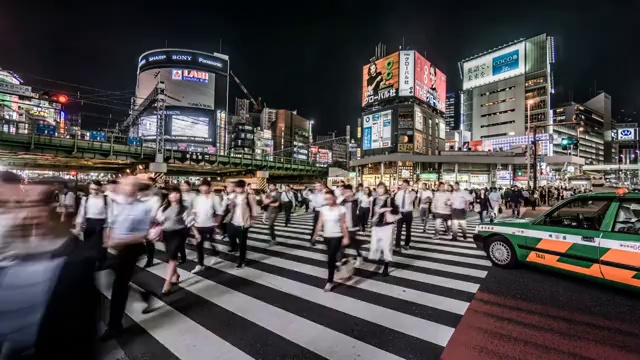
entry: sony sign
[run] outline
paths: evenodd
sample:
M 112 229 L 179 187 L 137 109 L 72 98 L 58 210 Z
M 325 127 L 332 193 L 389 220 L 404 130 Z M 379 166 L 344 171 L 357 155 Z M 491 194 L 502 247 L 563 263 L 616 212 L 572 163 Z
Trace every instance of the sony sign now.
M 191 61 L 192 57 L 193 56 L 187 55 L 172 55 L 172 60 L 185 61 Z

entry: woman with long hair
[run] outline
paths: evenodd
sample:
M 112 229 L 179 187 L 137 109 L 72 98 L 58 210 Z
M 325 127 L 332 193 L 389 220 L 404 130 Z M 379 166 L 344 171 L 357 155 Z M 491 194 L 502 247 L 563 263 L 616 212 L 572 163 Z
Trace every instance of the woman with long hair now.
M 162 291 L 163 294 L 168 294 L 173 285 L 178 283 L 180 277 L 176 270 L 178 254 L 185 243 L 188 233 L 185 218 L 187 214 L 187 207 L 184 205 L 180 189 L 176 187 L 169 190 L 168 200 L 164 203 L 157 216 L 157 220 L 161 224 L 163 233 L 163 239 L 169 260 L 165 282 Z
M 380 182 L 376 188 L 378 196 L 373 200 L 372 229 L 371 234 L 371 240 L 369 258 L 371 260 L 379 260 L 382 253 L 384 264 L 382 272 L 382 276 L 388 276 L 388 266 L 392 259 L 392 248 L 393 230 L 396 218 L 399 213 L 398 209 L 388 191 L 386 184 Z
M 360 230 L 363 234 L 365 232 L 369 217 L 370 217 L 371 204 L 372 200 L 372 196 L 370 188 L 364 187 L 358 198 L 359 205 L 358 216 Z
M 490 213 L 489 211 L 493 209 L 493 207 L 490 199 L 485 188 L 484 190 L 484 188 L 480 190 L 480 194 L 477 199 L 480 209 L 479 213 L 480 221 L 481 223 L 485 221 L 485 217 Z
M 342 247 L 349 245 L 349 237 L 346 222 L 346 212 L 344 208 L 337 203 L 337 199 L 333 191 L 327 190 L 325 193 L 325 200 L 326 206 L 320 207 L 318 222 L 314 230 L 312 239 L 315 239 L 322 228 L 323 237 L 328 250 L 328 272 L 327 283 L 324 289 L 325 293 L 332 290 L 337 259 L 339 253 Z

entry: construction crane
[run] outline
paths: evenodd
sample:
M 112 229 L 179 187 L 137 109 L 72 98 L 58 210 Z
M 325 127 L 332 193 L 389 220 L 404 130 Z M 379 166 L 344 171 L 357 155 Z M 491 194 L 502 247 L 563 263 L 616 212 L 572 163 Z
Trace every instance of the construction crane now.
M 231 76 L 233 77 L 235 81 L 249 99 L 254 106 L 254 111 L 258 111 L 262 109 L 261 99 L 259 97 L 259 101 L 257 103 L 240 81 L 231 70 L 230 72 Z

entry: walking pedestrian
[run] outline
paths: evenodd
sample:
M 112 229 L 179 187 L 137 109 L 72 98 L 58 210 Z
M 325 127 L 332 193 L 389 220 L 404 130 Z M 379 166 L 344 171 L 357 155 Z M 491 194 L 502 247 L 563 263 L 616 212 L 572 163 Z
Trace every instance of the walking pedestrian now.
M 222 202 L 219 197 L 211 193 L 211 184 L 209 180 L 203 179 L 199 185 L 200 194 L 194 198 L 192 205 L 192 212 L 194 216 L 194 234 L 196 238 L 197 265 L 190 273 L 195 273 L 204 270 L 204 242 L 209 241 L 211 245 L 212 251 L 214 257 L 209 265 L 214 265 L 218 260 L 219 252 L 216 246 L 214 236 L 216 224 L 218 225 L 222 216 Z
M 119 336 L 122 330 L 122 322 L 129 293 L 129 284 L 136 268 L 137 259 L 144 253 L 145 249 L 144 245 L 153 219 L 155 210 L 151 204 L 139 198 L 138 193 L 141 185 L 137 178 L 131 176 L 123 179 L 119 186 L 118 201 L 112 203 L 114 208 L 104 235 L 104 247 L 116 250 L 115 261 L 115 275 L 111 293 L 109 317 L 107 328 L 100 338 L 105 341 Z M 148 313 L 152 310 L 149 302 L 150 294 L 143 290 L 140 295 L 147 304 L 142 313 Z
M 445 234 L 450 232 L 449 224 L 452 218 L 451 199 L 451 193 L 447 191 L 444 182 L 439 182 L 437 191 L 434 194 L 432 205 L 435 221 L 435 236 L 436 240 L 439 236 L 441 229 L 443 229 Z
M 168 294 L 173 286 L 179 282 L 180 276 L 177 272 L 177 261 L 180 250 L 184 248 L 188 232 L 186 224 L 187 208 L 183 202 L 182 193 L 179 188 L 173 188 L 169 190 L 168 201 L 164 203 L 156 218 L 162 228 L 163 234 L 162 239 L 165 245 L 167 255 L 169 260 L 164 285 L 162 289 L 162 294 Z
M 239 254 L 236 268 L 239 269 L 243 267 L 246 260 L 246 256 L 248 233 L 252 224 L 255 220 L 258 208 L 255 196 L 245 191 L 245 180 L 238 180 L 235 184 L 235 192 L 229 196 L 228 203 L 229 209 L 231 214 L 231 218 L 228 224 L 228 229 L 229 241 L 232 247 L 239 247 Z
M 327 267 L 328 267 L 327 283 L 324 289 L 325 293 L 331 291 L 333 287 L 334 277 L 338 254 L 342 247 L 349 244 L 349 237 L 346 222 L 345 209 L 336 202 L 337 199 L 332 190 L 325 191 L 325 198 L 326 206 L 319 208 L 319 218 L 312 234 L 314 240 L 318 233 L 322 230 L 324 240 L 326 244 L 328 251 Z
M 315 192 L 311 196 L 310 201 L 310 205 L 314 212 L 313 221 L 313 229 L 317 225 L 320 214 L 320 209 L 324 206 L 325 202 L 324 187 L 322 183 L 315 183 Z M 310 240 L 310 246 L 315 246 L 315 238 L 312 232 Z
M 267 214 L 268 219 L 270 240 L 270 244 L 276 244 L 275 223 L 280 212 L 281 206 L 281 201 L 282 195 L 277 189 L 276 185 L 272 183 L 273 184 L 269 184 L 269 191 L 268 216 Z
M 285 190 L 281 194 L 280 199 L 285 216 L 285 227 L 289 226 L 292 211 L 295 207 L 296 202 L 294 193 L 292 191 L 290 185 L 286 185 Z
M 371 191 L 368 187 L 362 190 L 358 199 L 358 222 L 361 232 L 364 233 L 370 217 L 371 211 L 371 204 L 373 199 Z
M 340 205 L 344 207 L 346 215 L 346 221 L 349 238 L 349 246 L 355 250 L 357 256 L 355 266 L 360 266 L 362 263 L 362 255 L 360 251 L 359 240 L 357 240 L 357 232 L 359 228 L 358 219 L 359 219 L 358 206 L 358 200 L 354 197 L 353 188 L 351 184 L 346 184 L 343 188 L 343 199 Z
M 89 185 L 89 195 L 82 198 L 76 218 L 75 223 L 75 234 L 83 234 L 83 240 L 95 250 L 95 254 L 97 261 L 97 269 L 102 270 L 106 263 L 107 255 L 107 251 L 103 246 L 103 237 L 104 229 L 109 213 L 109 200 L 107 196 L 101 192 L 102 184 L 96 180 L 92 180 Z
M 423 233 L 427 232 L 426 231 L 429 215 L 430 217 L 430 210 L 433 198 L 433 194 L 431 190 L 429 190 L 427 184 L 423 182 L 422 188 L 418 194 L 418 200 L 420 204 L 419 209 L 420 207 L 420 217 L 423 223 Z
M 397 251 L 401 251 L 401 234 L 403 225 L 405 226 L 405 233 L 406 233 L 404 245 L 402 249 L 409 250 L 410 246 L 413 215 L 413 204 L 416 194 L 409 189 L 409 181 L 405 179 L 401 184 L 401 189 L 394 195 L 395 202 L 400 212 L 401 216 L 397 223 L 396 232 L 395 247 Z
M 383 263 L 382 276 L 385 277 L 389 275 L 389 264 L 392 260 L 392 252 L 393 230 L 394 225 L 399 215 L 398 209 L 388 191 L 386 184 L 380 182 L 376 188 L 377 196 L 373 202 L 373 208 L 371 236 L 369 259 L 374 261 L 378 261 L 382 255 Z

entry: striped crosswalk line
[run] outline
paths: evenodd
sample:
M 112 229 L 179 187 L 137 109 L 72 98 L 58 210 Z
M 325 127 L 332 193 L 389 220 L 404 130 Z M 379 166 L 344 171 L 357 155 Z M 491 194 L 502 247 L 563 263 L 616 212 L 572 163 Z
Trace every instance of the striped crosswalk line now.
M 276 223 L 277 244 L 270 244 L 268 225 L 259 222 L 250 229 L 246 268 L 235 270 L 236 255 L 223 252 L 217 263 L 196 274 L 189 274 L 196 264 L 194 246 L 188 245 L 187 255 L 190 260 L 178 268 L 182 280 L 171 295 L 160 296 L 168 261 L 163 244 L 157 244 L 156 265 L 140 271 L 133 281 L 135 285 L 155 293 L 157 311 L 143 316 L 134 296 L 128 301 L 127 314 L 166 349 L 166 358 L 195 359 L 429 359 L 439 357 L 491 266 L 482 253 L 471 242 L 453 241 L 444 236 L 434 240 L 434 226 L 430 222 L 424 234 L 417 215 L 412 228 L 412 246 L 410 250 L 395 254 L 388 277 L 381 277 L 379 263 L 367 260 L 369 230 L 357 235 L 366 261 L 356 269 L 352 278 L 338 282 L 333 292 L 325 293 L 321 290 L 326 280 L 326 250 L 321 241 L 316 247 L 309 247 L 312 223 L 312 213 L 294 214 L 287 227 L 281 214 Z M 466 221 L 469 233 L 474 233 L 478 220 L 473 218 Z M 226 241 L 219 240 L 215 245 L 219 250 L 227 250 Z M 100 288 L 107 298 L 111 290 L 104 283 Z M 345 254 L 355 256 L 355 249 L 346 249 Z M 204 263 L 209 264 L 213 257 L 207 256 Z M 128 341 L 136 341 L 132 334 Z

